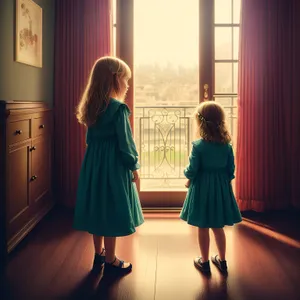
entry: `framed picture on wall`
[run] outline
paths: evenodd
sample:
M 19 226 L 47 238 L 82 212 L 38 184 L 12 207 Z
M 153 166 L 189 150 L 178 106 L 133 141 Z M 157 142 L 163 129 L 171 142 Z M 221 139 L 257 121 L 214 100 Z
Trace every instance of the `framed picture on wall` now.
M 33 1 L 31 0 L 16 0 L 16 24 L 15 57 L 16 61 L 22 63 L 30 65 L 41 68 L 42 66 L 42 8 Z

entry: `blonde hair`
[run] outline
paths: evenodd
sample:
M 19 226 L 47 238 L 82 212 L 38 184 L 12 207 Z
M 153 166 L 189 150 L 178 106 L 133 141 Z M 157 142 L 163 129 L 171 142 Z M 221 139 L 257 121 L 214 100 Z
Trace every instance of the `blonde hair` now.
M 128 65 L 123 61 L 115 57 L 106 56 L 99 59 L 95 62 L 90 74 L 88 82 L 77 108 L 76 115 L 78 122 L 88 127 L 93 125 L 96 121 L 99 115 L 105 111 L 109 103 L 111 95 L 115 94 L 121 101 L 126 91 L 121 91 L 120 80 L 123 79 L 129 80 L 131 76 L 131 71 Z
M 197 131 L 198 136 L 207 141 L 221 143 L 226 144 L 231 142 L 231 137 L 228 131 L 225 120 L 225 114 L 224 110 L 221 105 L 213 101 L 205 101 L 198 106 L 195 113 L 195 117 L 197 125 L 198 133 Z

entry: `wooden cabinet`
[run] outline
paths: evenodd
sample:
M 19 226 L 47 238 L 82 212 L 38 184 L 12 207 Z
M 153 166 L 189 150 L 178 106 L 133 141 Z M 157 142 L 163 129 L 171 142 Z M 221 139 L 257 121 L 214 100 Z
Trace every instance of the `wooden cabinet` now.
M 0 181 L 0 228 L 1 226 L 0 236 L 2 248 L 1 253 L 2 258 L 14 248 L 43 217 L 53 207 L 52 186 L 52 170 L 53 140 L 52 136 L 53 130 L 53 115 L 51 110 L 42 102 L 12 102 L 0 101 L 0 172 L 1 176 Z

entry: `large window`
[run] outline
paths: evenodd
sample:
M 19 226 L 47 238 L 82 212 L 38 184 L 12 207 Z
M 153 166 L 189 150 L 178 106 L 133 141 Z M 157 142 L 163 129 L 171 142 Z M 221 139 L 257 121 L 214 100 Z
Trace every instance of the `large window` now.
M 214 3 L 214 72 L 215 76 L 214 89 L 214 100 L 222 104 L 225 108 L 230 131 L 233 137 L 233 144 L 236 145 L 237 123 L 237 94 L 238 82 L 239 34 L 240 12 L 240 8 L 241 0 L 215 0 Z
M 138 187 L 143 206 L 161 206 L 169 207 L 182 205 L 186 192 L 184 185 L 185 180 L 183 171 L 187 164 L 191 148 L 191 141 L 195 138 L 192 117 L 196 105 L 203 100 L 217 101 L 224 106 L 230 131 L 233 137 L 233 144 L 236 145 L 237 121 L 238 66 L 240 7 L 242 0 L 112 0 L 117 2 L 118 15 L 114 12 L 114 20 L 118 19 L 117 30 L 113 29 L 113 33 L 120 32 L 118 39 L 114 33 L 114 42 L 118 42 L 117 52 L 129 62 L 134 74 L 133 84 L 134 88 L 131 92 L 128 100 L 133 111 L 134 122 L 134 137 L 139 152 L 141 167 Z
M 181 0 L 139 0 L 134 2 L 134 62 L 135 84 L 135 138 L 140 155 L 141 169 L 141 190 L 184 190 L 184 178 L 183 171 L 188 161 L 192 136 L 192 124 L 191 116 L 199 100 L 199 60 L 198 55 L 199 51 L 198 30 L 199 0 L 193 0 L 185 1 Z

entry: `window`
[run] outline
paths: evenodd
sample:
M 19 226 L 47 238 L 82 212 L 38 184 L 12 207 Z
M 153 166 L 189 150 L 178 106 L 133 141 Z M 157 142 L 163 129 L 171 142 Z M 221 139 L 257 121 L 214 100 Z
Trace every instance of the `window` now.
M 141 180 L 140 187 L 142 191 L 157 190 L 185 190 L 184 184 L 186 180 L 183 171 L 187 164 L 193 137 L 193 121 L 191 117 L 199 100 L 199 25 L 199 0 L 135 0 L 134 5 L 134 64 L 135 96 L 134 100 L 135 118 L 135 140 L 139 151 L 141 167 L 140 174 Z
M 236 145 L 237 125 L 237 99 L 238 77 L 238 62 L 239 40 L 239 33 L 240 11 L 241 0 L 215 0 L 214 4 L 214 87 L 214 100 L 221 104 L 225 107 L 229 129 L 233 138 L 233 144 Z
M 188 162 L 188 158 L 191 148 L 191 141 L 195 138 L 194 134 L 192 114 L 196 105 L 203 100 L 214 100 L 222 104 L 225 108 L 230 131 L 233 137 L 233 144 L 236 145 L 237 113 L 237 99 L 239 32 L 239 21 L 241 0 L 126 0 L 117 0 L 119 10 L 117 16 L 122 22 L 122 28 L 118 27 L 118 39 L 114 36 L 114 43 L 118 42 L 117 51 L 129 64 L 133 71 L 133 88 L 128 95 L 127 100 L 133 112 L 134 122 L 134 137 L 138 149 L 141 166 L 140 175 L 140 180 L 137 185 L 140 193 L 140 198 L 143 206 L 158 207 L 177 207 L 182 205 L 186 194 L 183 171 Z

